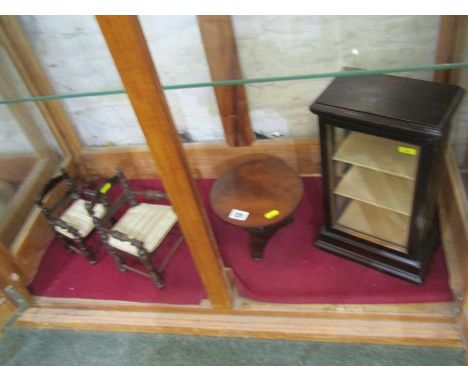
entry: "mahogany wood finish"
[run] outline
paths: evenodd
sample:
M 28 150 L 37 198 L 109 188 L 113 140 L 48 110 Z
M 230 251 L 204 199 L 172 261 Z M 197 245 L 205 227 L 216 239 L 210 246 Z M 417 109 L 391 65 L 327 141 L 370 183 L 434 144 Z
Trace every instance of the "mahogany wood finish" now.
M 374 268 L 420 284 L 432 257 L 433 250 L 438 240 L 438 226 L 435 221 L 436 203 L 440 174 L 440 170 L 449 129 L 450 119 L 464 91 L 457 86 L 437 84 L 431 82 L 386 75 L 374 75 L 355 78 L 336 78 L 311 106 L 311 111 L 319 115 L 322 154 L 322 164 L 324 184 L 324 201 L 325 223 L 321 230 L 316 245 L 331 252 Z M 397 249 L 390 244 L 342 227 L 337 223 L 337 211 L 335 211 L 335 176 L 333 168 L 334 127 L 383 137 L 418 146 L 419 160 L 410 219 L 408 245 Z
M 230 223 L 247 229 L 251 236 L 251 244 L 252 256 L 254 260 L 259 260 L 268 241 L 278 229 L 292 221 L 291 216 L 298 205 L 303 195 L 303 185 L 301 180 L 294 171 L 285 164 L 281 159 L 271 156 L 265 156 L 259 157 L 252 156 L 247 161 L 234 167 L 220 177 L 213 187 L 210 197 L 211 203 L 216 214 L 222 219 Z M 249 213 L 247 219 L 240 220 L 229 217 L 232 209 L 244 211 Z M 265 214 L 273 212 L 271 216 Z
M 178 216 L 181 228 L 209 298 L 215 308 L 230 309 L 232 305 L 229 286 L 220 266 L 221 262 L 210 225 L 191 176 L 187 161 L 169 110 L 137 16 L 96 16 L 122 80 L 161 176 L 165 189 Z
M 238 79 L 242 77 L 239 59 L 237 53 L 236 42 L 232 25 L 231 16 L 217 16 L 198 16 L 198 22 L 212 79 L 214 81 Z M 248 107 L 248 102 L 244 85 L 234 85 L 232 86 L 216 86 L 214 89 L 225 134 L 226 141 L 229 146 L 246 146 L 251 145 L 254 141 L 254 136 L 251 126 Z

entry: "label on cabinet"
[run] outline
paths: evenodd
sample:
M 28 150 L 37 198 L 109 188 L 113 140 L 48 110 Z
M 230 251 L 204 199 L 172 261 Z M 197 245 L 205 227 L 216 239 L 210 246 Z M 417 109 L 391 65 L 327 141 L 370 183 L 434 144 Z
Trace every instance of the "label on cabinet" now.
M 411 155 L 416 155 L 417 153 L 417 149 L 408 147 L 400 146 L 398 146 L 398 151 L 401 153 Z

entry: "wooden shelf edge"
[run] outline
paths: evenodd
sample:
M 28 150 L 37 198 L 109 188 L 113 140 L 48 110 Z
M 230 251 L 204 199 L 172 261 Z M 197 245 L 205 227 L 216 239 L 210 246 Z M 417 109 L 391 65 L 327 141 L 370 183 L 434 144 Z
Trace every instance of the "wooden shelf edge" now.
M 86 330 L 197 335 L 299 340 L 385 344 L 463 347 L 455 322 L 449 322 L 402 320 L 396 319 L 390 320 L 355 318 L 349 316 L 345 319 L 338 314 L 335 318 L 328 317 L 276 316 L 266 313 L 249 314 L 238 311 L 231 314 L 204 311 L 202 321 L 199 313 L 191 311 L 166 311 L 150 312 L 91 310 L 59 308 L 31 307 L 16 321 L 17 327 L 28 328 Z

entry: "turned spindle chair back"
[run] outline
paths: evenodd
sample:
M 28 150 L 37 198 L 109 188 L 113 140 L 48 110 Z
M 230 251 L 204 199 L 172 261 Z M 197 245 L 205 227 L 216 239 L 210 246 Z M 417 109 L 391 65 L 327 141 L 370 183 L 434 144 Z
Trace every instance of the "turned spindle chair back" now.
M 163 192 L 153 190 L 139 191 L 133 191 L 121 170 L 117 168 L 117 175 L 105 180 L 92 202 L 87 204 L 88 213 L 92 216 L 102 240 L 108 250 L 113 257 L 119 269 L 123 272 L 129 270 L 151 278 L 155 285 L 159 288 L 164 288 L 163 271 L 169 261 L 183 242 L 183 236 L 173 230 L 178 220 L 176 215 L 170 205 L 143 203 L 137 202 L 136 196 L 141 196 L 146 200 L 151 199 L 157 201 L 169 200 Z M 153 264 L 152 258 L 156 250 L 170 232 L 178 236 L 174 244 L 165 256 L 157 269 Z M 107 213 L 100 217 L 95 214 L 95 206 L 100 203 L 108 205 Z M 142 264 L 144 271 L 129 265 L 127 260 L 131 257 L 137 260 Z M 111 190 L 116 190 L 117 195 L 113 195 L 113 200 L 109 197 Z M 118 218 L 118 214 L 126 208 L 125 212 Z
M 96 264 L 96 251 L 89 246 L 86 242 L 95 226 L 85 207 L 87 201 L 92 200 L 95 194 L 94 191 L 80 187 L 69 175 L 65 169 L 61 169 L 61 174 L 51 179 L 44 187 L 41 194 L 36 198 L 35 202 L 41 210 L 47 221 L 52 227 L 56 233 L 58 238 L 68 251 L 78 253 L 82 255 L 92 264 Z M 103 216 L 105 211 L 105 207 L 99 203 L 94 205 L 94 214 L 97 216 Z M 58 194 L 58 200 L 55 196 L 53 202 L 46 201 L 53 191 Z

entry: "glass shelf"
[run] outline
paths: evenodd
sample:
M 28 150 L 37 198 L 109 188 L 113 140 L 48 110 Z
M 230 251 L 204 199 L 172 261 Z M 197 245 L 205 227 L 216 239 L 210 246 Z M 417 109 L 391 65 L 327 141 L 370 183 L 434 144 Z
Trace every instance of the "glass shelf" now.
M 468 68 L 468 62 L 462 62 L 460 63 L 442 64 L 411 67 L 386 68 L 371 70 L 347 70 L 335 72 L 305 74 L 299 75 L 276 77 L 257 78 L 217 81 L 171 85 L 162 86 L 164 90 L 168 91 L 173 90 L 201 88 L 221 86 L 245 85 L 267 83 L 320 79 L 344 77 L 357 77 L 378 74 L 404 73 L 429 71 L 436 70 L 446 70 Z M 48 95 L 7 99 L 0 99 L 0 105 L 5 104 L 45 101 L 73 98 L 94 97 L 122 94 L 127 93 L 122 88 L 115 90 L 106 90 L 102 91 L 52 95 Z

